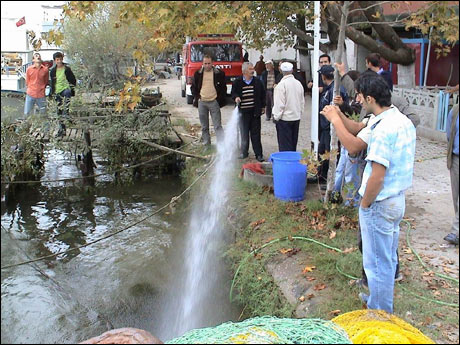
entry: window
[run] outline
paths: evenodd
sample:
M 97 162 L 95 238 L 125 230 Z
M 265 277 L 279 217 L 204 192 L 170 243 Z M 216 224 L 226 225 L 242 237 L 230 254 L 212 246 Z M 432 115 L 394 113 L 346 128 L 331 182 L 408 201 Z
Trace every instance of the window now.
M 213 59 L 213 61 L 222 62 L 220 61 L 230 62 L 234 62 L 241 61 L 241 50 L 240 45 L 236 44 L 191 44 L 191 62 L 201 62 L 204 55 L 210 55 Z

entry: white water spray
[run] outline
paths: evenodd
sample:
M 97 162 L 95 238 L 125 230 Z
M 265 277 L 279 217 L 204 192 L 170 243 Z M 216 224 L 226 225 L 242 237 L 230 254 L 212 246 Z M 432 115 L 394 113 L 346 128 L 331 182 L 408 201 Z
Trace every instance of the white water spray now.
M 222 304 L 216 300 L 215 290 L 222 285 L 217 281 L 219 276 L 218 272 L 222 270 L 219 259 L 222 247 L 226 222 L 226 206 L 238 144 L 237 139 L 237 130 L 239 114 L 238 107 L 234 109 L 230 121 L 226 126 L 224 140 L 217 145 L 218 151 L 211 173 L 208 177 L 209 184 L 205 194 L 196 196 L 187 235 L 187 244 L 184 254 L 184 268 L 185 268 L 183 289 L 180 298 L 182 302 L 177 311 L 176 318 L 175 333 L 181 335 L 191 329 L 210 325 L 213 321 L 210 315 L 209 306 Z

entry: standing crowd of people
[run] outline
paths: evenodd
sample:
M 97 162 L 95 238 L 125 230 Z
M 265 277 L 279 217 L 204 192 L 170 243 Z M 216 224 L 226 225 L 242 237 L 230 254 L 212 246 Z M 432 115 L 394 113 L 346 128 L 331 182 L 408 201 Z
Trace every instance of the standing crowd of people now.
M 64 55 L 60 51 L 53 54 L 54 66 L 50 69 L 44 65 L 40 53 L 33 54 L 32 66 L 27 69 L 25 81 L 27 90 L 26 95 L 24 111 L 24 115 L 27 116 L 33 111 L 35 105 L 37 105 L 41 115 L 46 114 L 47 103 L 46 100 L 46 87 L 50 85 L 50 91 L 49 96 L 54 97 L 57 103 L 57 113 L 60 118 L 59 130 L 56 136 L 60 137 L 65 135 L 66 129 L 63 119 L 69 115 L 69 108 L 70 98 L 75 95 L 75 91 L 76 79 L 74 74 L 69 66 L 63 62 Z
M 371 53 L 366 58 L 367 70 L 361 73 L 354 71 L 345 72 L 344 64 L 335 64 L 341 78 L 340 94 L 334 95 L 334 70 L 330 57 L 326 54 L 320 56 L 319 113 L 311 116 L 318 116 L 318 154 L 330 152 L 330 127 L 332 123 L 336 130 L 341 148 L 334 190 L 341 196 L 345 186 L 351 183 L 354 187 L 345 194 L 345 204 L 359 208 L 359 226 L 358 235 L 359 247 L 363 255 L 363 277 L 352 283 L 368 289 L 369 293 L 358 296 L 371 309 L 379 309 L 393 313 L 394 282 L 403 278 L 399 271 L 398 253 L 399 225 L 405 213 L 405 191 L 412 185 L 416 140 L 416 127 L 420 121 L 418 116 L 411 112 L 407 100 L 392 94 L 393 84 L 390 73 L 382 68 L 379 54 Z M 276 127 L 279 151 L 296 151 L 299 131 L 299 124 L 305 109 L 305 91 L 312 88 L 312 82 L 306 83 L 296 72 L 292 63 L 284 61 L 279 64 L 279 71 L 275 70 L 273 61 L 264 62 L 262 55 L 255 66 L 249 62 L 243 62 L 242 75 L 233 82 L 231 96 L 240 109 L 241 159 L 247 158 L 250 140 L 257 160 L 264 161 L 261 140 L 261 118 L 264 114 L 267 121 L 273 121 Z M 218 82 L 226 79 L 212 65 L 212 57 L 206 56 L 201 70 L 195 74 L 192 90 L 199 111 L 204 144 L 210 144 L 208 112 L 211 113 L 218 140 L 222 133 L 220 108 L 224 105 L 219 99 L 225 99 L 226 90 Z M 451 233 L 445 237 L 446 241 L 458 245 L 458 105 L 449 113 L 447 134 L 449 144 L 448 167 L 450 171 L 455 214 Z M 318 173 L 319 183 L 325 184 L 330 163 L 326 160 L 321 163 Z M 212 88 L 212 97 L 208 97 L 209 93 L 203 90 L 205 82 L 200 76 L 206 71 L 215 78 L 206 80 L 206 88 Z M 214 111 L 202 111 L 203 104 L 210 101 L 214 102 Z

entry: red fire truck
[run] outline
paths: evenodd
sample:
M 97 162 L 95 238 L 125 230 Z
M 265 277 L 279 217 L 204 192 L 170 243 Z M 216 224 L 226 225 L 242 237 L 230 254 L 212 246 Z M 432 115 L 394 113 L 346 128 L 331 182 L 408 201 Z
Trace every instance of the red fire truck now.
M 191 91 L 191 86 L 195 72 L 202 67 L 203 55 L 211 55 L 213 59 L 213 65 L 225 72 L 227 87 L 227 94 L 231 93 L 232 82 L 238 77 L 242 75 L 243 54 L 242 49 L 242 44 L 234 39 L 234 35 L 230 34 L 204 34 L 198 36 L 196 39 L 184 44 L 182 54 L 183 60 L 183 64 L 181 80 L 181 87 L 182 97 L 186 97 L 188 105 L 193 103 L 193 97 Z

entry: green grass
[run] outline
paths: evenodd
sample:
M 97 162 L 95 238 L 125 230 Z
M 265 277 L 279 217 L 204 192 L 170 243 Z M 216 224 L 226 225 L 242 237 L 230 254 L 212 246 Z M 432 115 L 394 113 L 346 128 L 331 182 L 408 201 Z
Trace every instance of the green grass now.
M 281 242 L 270 245 L 248 259 L 241 267 L 233 293 L 234 297 L 244 308 L 243 317 L 266 315 L 293 317 L 296 306 L 290 305 L 284 297 L 265 267 L 275 256 L 279 256 L 281 248 L 297 248 L 309 255 L 309 262 L 317 268 L 308 275 L 316 278 L 315 283 L 323 283 L 327 285 L 327 293 L 323 293 L 321 301 L 312 311 L 311 317 L 330 319 L 334 316 L 329 312 L 340 309 L 340 313 L 361 309 L 362 305 L 358 297 L 359 288 L 349 285 L 350 279 L 339 273 L 336 266 L 350 276 L 361 277 L 361 267 L 362 257 L 357 248 L 357 224 L 358 218 L 356 210 L 334 205 L 325 205 L 318 201 L 306 201 L 298 203 L 285 203 L 278 200 L 266 189 L 238 180 L 235 184 L 232 194 L 232 203 L 240 210 L 238 229 L 235 242 L 228 250 L 227 257 L 235 271 L 251 251 L 274 239 L 289 236 L 299 236 L 311 238 L 342 250 L 355 249 L 345 255 L 306 241 Z M 448 331 L 458 329 L 458 309 L 422 300 L 402 290 L 401 286 L 421 296 L 458 304 L 458 285 L 454 282 L 442 283 L 443 279 L 436 278 L 431 282 L 432 290 L 428 287 L 423 268 L 415 259 L 403 253 L 405 238 L 401 238 L 400 253 L 401 270 L 406 278 L 402 283 L 395 285 L 395 314 L 415 326 L 435 341 L 449 342 Z M 432 284 L 439 284 L 437 291 Z M 402 230 L 401 237 L 405 236 Z

